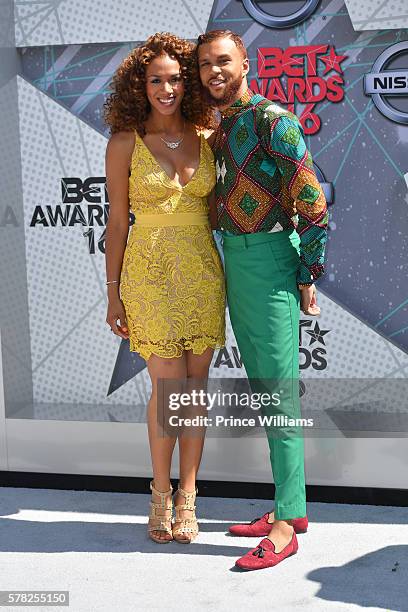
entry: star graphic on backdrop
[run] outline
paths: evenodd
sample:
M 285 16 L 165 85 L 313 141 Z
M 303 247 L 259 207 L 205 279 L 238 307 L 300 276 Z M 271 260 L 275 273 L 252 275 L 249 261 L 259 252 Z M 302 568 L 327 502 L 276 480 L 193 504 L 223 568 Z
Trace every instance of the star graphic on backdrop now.
M 122 339 L 120 344 L 119 349 L 107 394 L 107 397 L 146 368 L 146 361 L 137 353 L 129 350 L 129 339 Z M 114 420 L 114 418 L 109 412 L 108 414 L 110 421 Z
M 306 330 L 306 334 L 307 332 L 311 337 L 311 339 L 309 345 L 311 345 L 315 343 L 313 342 L 318 342 L 324 345 L 325 345 L 325 342 L 323 336 L 327 334 L 331 330 L 324 330 L 320 329 L 320 327 L 317 321 L 315 323 L 314 330 Z
M 341 74 L 343 71 L 340 65 L 348 56 L 344 55 L 337 55 L 333 47 L 331 47 L 329 55 L 320 57 L 318 58 L 321 60 L 327 65 L 323 73 L 323 76 L 332 70 L 334 70 Z

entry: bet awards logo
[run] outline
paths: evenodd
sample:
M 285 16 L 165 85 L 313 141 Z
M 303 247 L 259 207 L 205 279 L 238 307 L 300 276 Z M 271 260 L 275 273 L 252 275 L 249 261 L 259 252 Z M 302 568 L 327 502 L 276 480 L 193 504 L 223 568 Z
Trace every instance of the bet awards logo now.
M 4 228 L 7 226 L 15 227 L 19 227 L 19 223 L 16 214 L 11 205 L 7 204 L 0 208 L 0 228 Z
M 338 55 L 332 45 L 311 45 L 295 46 L 284 49 L 277 47 L 259 47 L 257 57 L 258 63 L 257 67 L 258 79 L 251 79 L 250 88 L 254 93 L 259 93 L 272 102 L 285 104 L 290 112 L 295 113 L 295 101 L 305 107 L 299 118 L 305 134 L 314 134 L 318 132 L 321 126 L 321 120 L 315 109 L 316 105 L 326 100 L 332 103 L 340 103 L 344 97 L 344 83 L 342 63 L 348 56 Z
M 364 94 L 372 96 L 372 100 L 379 111 L 387 118 L 394 122 L 408 125 L 408 111 L 404 112 L 392 106 L 386 98 L 387 96 L 402 97 L 406 99 L 408 96 L 408 70 L 390 70 L 386 69 L 387 65 L 398 58 L 402 54 L 408 54 L 408 41 L 404 41 L 393 45 L 380 54 L 373 66 L 371 73 L 365 75 L 364 80 Z
M 258 4 L 255 0 L 242 0 L 244 8 L 254 20 L 263 25 L 270 28 L 287 28 L 295 26 L 309 18 L 315 11 L 318 6 L 320 0 L 304 0 L 302 6 L 290 14 L 289 15 L 281 16 L 273 15 L 259 7 Z M 269 0 L 269 3 L 274 3 L 274 0 Z
M 305 370 L 311 367 L 315 370 L 319 371 L 327 369 L 327 354 L 325 337 L 331 330 L 325 329 L 321 329 L 317 321 L 307 320 L 301 319 L 299 323 L 299 366 L 300 370 Z M 229 351 L 227 347 L 220 349 L 214 363 L 214 368 L 226 367 L 230 369 L 241 369 L 243 365 L 237 346 L 232 346 Z
M 89 255 L 97 252 L 105 254 L 105 237 L 106 225 L 109 214 L 109 202 L 105 177 L 89 177 L 84 180 L 78 177 L 63 177 L 61 181 L 61 194 L 62 204 L 53 205 L 36 205 L 29 227 L 39 226 L 44 227 L 73 227 L 77 226 L 88 227 L 82 234 L 87 239 Z M 134 214 L 129 212 L 130 224 L 134 223 Z M 100 234 L 96 235 L 95 228 L 101 228 Z
M 301 319 L 299 325 L 299 364 L 300 370 L 305 370 L 311 367 L 315 370 L 319 371 L 327 368 L 327 354 L 325 340 L 325 336 L 331 331 L 326 329 L 321 329 L 317 320 L 305 320 Z

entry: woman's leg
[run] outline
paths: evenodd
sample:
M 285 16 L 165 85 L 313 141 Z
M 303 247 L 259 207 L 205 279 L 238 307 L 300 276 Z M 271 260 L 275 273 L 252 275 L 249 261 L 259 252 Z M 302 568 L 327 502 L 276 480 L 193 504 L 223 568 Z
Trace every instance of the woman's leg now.
M 179 486 L 187 492 L 191 492 L 195 491 L 197 475 L 201 460 L 203 449 L 205 433 L 205 427 L 187 427 L 185 432 L 179 434 L 179 449 L 180 473 Z M 208 377 L 208 373 L 213 354 L 213 349 L 208 348 L 202 355 L 195 355 L 190 351 L 186 351 L 187 381 L 187 385 L 188 391 L 205 389 L 205 383 Z M 195 407 L 192 411 L 192 416 L 208 414 L 205 407 Z M 185 504 L 185 497 L 177 493 L 174 500 L 175 505 Z M 180 518 L 191 518 L 192 512 L 188 510 L 184 510 L 180 512 Z
M 179 358 L 162 358 L 153 354 L 148 360 L 147 365 L 152 384 L 152 394 L 148 406 L 148 431 L 153 473 L 154 486 L 159 491 L 164 492 L 170 490 L 170 478 L 171 462 L 175 444 L 176 438 L 168 435 L 163 436 L 157 418 L 157 385 L 159 379 L 179 379 L 184 382 L 187 374 L 186 359 L 185 353 Z M 154 531 L 153 534 L 156 538 L 167 539 L 171 539 L 171 536 L 162 531 Z M 152 492 L 152 501 L 159 503 L 161 499 Z

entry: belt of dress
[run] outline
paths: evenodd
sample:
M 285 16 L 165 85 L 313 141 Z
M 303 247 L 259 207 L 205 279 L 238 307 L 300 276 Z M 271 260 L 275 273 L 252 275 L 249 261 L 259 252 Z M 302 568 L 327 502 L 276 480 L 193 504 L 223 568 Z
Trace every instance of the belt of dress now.
M 186 212 L 182 213 L 173 213 L 155 214 L 135 213 L 135 226 L 155 227 L 181 226 L 192 225 L 207 225 L 209 222 L 209 218 L 207 213 L 191 212 Z

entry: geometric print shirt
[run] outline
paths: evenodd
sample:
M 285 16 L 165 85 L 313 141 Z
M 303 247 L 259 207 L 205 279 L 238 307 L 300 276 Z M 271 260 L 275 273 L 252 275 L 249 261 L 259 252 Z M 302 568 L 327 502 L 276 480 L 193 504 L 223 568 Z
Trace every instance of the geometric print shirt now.
M 297 284 L 311 284 L 324 273 L 324 257 L 327 238 L 328 215 L 325 197 L 314 170 L 311 153 L 306 148 L 303 129 L 297 116 L 248 89 L 243 96 L 231 106 L 221 112 L 221 122 L 217 131 L 213 150 L 216 162 L 217 181 L 215 189 L 219 229 L 234 234 L 281 231 L 295 228 L 300 237 L 300 264 L 297 276 Z

